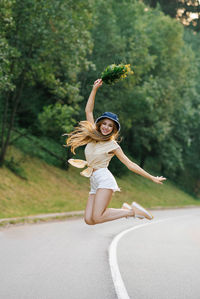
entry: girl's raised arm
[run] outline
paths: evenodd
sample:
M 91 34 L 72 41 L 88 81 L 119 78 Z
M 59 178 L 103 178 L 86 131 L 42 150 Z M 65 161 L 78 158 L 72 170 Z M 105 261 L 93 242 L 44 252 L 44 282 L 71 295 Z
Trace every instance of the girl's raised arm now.
M 94 105 L 96 93 L 98 89 L 103 83 L 102 79 L 97 79 L 94 83 L 93 87 L 87 102 L 85 109 L 86 117 L 87 121 L 92 122 L 90 123 L 94 124 L 94 120 L 93 113 Z
M 124 153 L 121 148 L 117 148 L 117 149 L 113 151 L 114 153 L 122 163 L 128 167 L 128 169 L 148 179 L 149 179 L 154 182 L 159 184 L 163 184 L 161 183 L 167 179 L 161 176 L 159 178 L 158 176 L 156 177 L 151 175 L 140 167 L 135 163 L 130 160 Z

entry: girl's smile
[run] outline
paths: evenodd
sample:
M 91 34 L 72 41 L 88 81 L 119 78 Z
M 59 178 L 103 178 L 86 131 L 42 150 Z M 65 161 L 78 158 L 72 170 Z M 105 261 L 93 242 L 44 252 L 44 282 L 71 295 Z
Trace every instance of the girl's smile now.
M 114 126 L 114 122 L 112 120 L 108 119 L 104 119 L 100 127 L 100 132 L 101 130 L 102 135 L 106 135 L 110 134 L 113 130 Z

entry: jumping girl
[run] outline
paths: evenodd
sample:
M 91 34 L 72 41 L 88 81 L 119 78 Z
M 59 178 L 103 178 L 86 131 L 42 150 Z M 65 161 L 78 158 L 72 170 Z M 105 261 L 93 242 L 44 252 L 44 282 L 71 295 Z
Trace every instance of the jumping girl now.
M 130 205 L 126 203 L 123 204 L 121 209 L 107 208 L 111 200 L 113 192 L 120 190 L 114 177 L 111 172 L 107 168 L 112 157 L 116 155 L 118 159 L 132 171 L 149 179 L 156 183 L 161 184 L 167 178 L 152 176 L 130 160 L 124 153 L 119 145 L 116 141 L 120 128 L 120 124 L 117 115 L 110 112 L 106 112 L 94 121 L 93 112 L 96 92 L 103 83 L 101 79 L 95 81 L 85 109 L 87 121 L 81 121 L 76 129 L 70 134 L 66 144 L 71 147 L 72 153 L 78 146 L 86 145 L 85 150 L 86 161 L 71 159 L 68 162 L 72 165 L 81 168 L 87 166 L 87 169 L 81 172 L 82 175 L 90 178 L 91 189 L 89 195 L 85 211 L 84 219 L 87 224 L 92 225 L 130 216 L 141 218 L 153 219 L 153 216 L 145 209 L 140 205 L 134 202 Z

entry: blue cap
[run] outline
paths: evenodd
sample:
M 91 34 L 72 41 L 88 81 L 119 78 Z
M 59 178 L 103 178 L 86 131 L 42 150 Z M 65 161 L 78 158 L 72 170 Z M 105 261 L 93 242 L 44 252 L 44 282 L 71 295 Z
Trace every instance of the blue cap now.
M 104 112 L 101 116 L 96 119 L 95 123 L 99 122 L 101 119 L 107 118 L 113 120 L 116 124 L 119 132 L 120 130 L 120 125 L 119 120 L 117 115 L 111 112 Z

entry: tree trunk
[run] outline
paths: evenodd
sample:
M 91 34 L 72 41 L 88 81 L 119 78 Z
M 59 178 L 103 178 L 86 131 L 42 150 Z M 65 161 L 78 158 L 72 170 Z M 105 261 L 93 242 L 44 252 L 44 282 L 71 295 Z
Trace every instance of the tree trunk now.
M 5 160 L 5 157 L 7 149 L 9 144 L 11 132 L 14 124 L 15 117 L 20 99 L 23 90 L 24 84 L 24 74 L 23 72 L 22 77 L 18 91 L 13 96 L 13 105 L 12 109 L 9 123 L 7 133 L 5 128 L 6 127 L 6 123 L 8 106 L 8 97 L 7 97 L 5 106 L 4 117 L 2 127 L 1 145 L 0 160 L 0 166 L 2 166 Z
M 0 141 L 1 147 L 1 151 L 0 156 L 2 156 L 2 152 L 4 152 L 4 138 L 6 134 L 5 131 L 6 131 L 7 123 L 8 111 L 9 103 L 11 99 L 11 92 L 8 92 L 8 95 L 5 95 L 6 101 L 5 100 L 5 105 L 3 113 L 2 122 L 1 137 Z M 14 67 L 14 61 L 11 65 L 11 69 L 10 70 L 12 74 Z M 15 96 L 15 92 L 13 96 L 14 98 Z
M 7 119 L 8 107 L 10 97 L 10 93 L 8 96 L 6 96 L 5 104 L 3 113 L 2 122 L 1 137 L 1 149 L 2 149 L 4 145 L 4 141 L 5 131 Z
M 4 146 L 1 150 L 0 157 L 0 167 L 2 167 L 5 159 L 5 156 L 6 150 Z
M 0 168 L 2 165 L 4 160 L 5 152 L 5 146 L 4 139 L 6 132 L 7 115 L 8 111 L 8 107 L 10 95 L 9 95 L 7 96 L 6 97 L 5 104 L 3 114 L 2 120 L 1 137 L 1 144 L 0 161 Z

